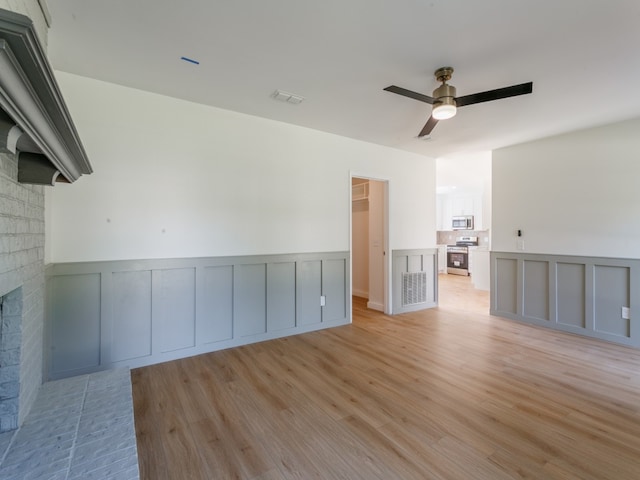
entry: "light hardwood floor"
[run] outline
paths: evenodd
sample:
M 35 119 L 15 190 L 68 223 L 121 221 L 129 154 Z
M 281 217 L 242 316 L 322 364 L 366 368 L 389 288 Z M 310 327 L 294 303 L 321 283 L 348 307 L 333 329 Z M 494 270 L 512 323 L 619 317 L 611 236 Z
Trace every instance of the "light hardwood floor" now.
M 473 288 L 471 277 L 467 276 L 439 274 L 439 308 L 449 310 L 463 310 L 469 313 L 489 314 L 490 304 L 489 292 Z
M 391 317 L 366 309 L 366 302 L 355 297 L 353 325 L 260 343 L 139 369 L 132 372 L 138 450 L 142 480 L 179 479 L 388 479 L 640 479 L 640 351 L 520 324 L 488 315 L 488 295 L 479 293 L 473 302 L 457 295 L 470 284 L 454 277 L 442 280 L 440 308 Z

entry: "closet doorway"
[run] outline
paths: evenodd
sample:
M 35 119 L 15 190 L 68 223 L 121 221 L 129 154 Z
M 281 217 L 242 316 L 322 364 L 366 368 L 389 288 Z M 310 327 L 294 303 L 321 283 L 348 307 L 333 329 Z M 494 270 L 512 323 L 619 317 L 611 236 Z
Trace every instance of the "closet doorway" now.
M 366 299 L 367 308 L 390 313 L 389 274 L 388 229 L 388 182 L 364 177 L 352 176 L 351 181 L 352 185 L 351 212 L 352 295 Z

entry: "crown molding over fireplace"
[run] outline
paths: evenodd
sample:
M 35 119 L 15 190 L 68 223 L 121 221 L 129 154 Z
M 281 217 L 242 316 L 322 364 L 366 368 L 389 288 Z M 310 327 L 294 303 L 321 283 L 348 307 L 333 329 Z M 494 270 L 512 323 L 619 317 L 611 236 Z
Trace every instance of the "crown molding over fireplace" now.
M 19 173 L 18 181 L 23 183 L 52 184 L 57 181 L 75 182 L 81 175 L 92 173 L 92 169 L 56 81 L 43 48 L 36 34 L 32 21 L 26 16 L 0 9 L 0 106 L 22 132 L 22 137 L 6 146 L 0 141 L 0 148 L 16 153 L 11 147 L 33 155 L 41 155 L 41 162 L 24 162 L 22 166 L 18 155 Z M 52 168 L 42 169 L 41 165 L 49 162 Z M 0 139 L 6 136 L 4 130 L 0 135 Z M 34 164 L 40 166 L 35 170 L 31 169 Z

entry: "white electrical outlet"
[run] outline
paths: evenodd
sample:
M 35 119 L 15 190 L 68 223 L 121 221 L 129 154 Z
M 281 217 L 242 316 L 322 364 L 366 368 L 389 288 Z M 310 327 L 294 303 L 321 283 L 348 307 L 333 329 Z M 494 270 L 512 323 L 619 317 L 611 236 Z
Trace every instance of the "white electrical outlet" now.
M 621 315 L 622 319 L 630 319 L 630 308 L 628 307 L 623 306 L 622 308 L 621 306 Z
M 521 250 L 521 251 L 525 250 L 524 241 L 525 240 L 521 238 L 517 238 L 516 246 L 517 250 Z
M 320 301 L 320 306 L 325 306 L 326 304 L 326 296 L 322 295 L 321 294 Z

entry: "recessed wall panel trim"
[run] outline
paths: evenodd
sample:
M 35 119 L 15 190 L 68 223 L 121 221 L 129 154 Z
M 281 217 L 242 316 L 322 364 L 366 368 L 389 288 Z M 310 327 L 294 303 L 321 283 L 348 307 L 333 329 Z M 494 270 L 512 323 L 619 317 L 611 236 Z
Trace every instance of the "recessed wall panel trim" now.
M 516 315 L 519 313 L 518 302 L 518 292 L 522 290 L 518 288 L 518 260 L 510 258 L 496 258 L 494 266 L 492 260 L 492 266 L 497 273 L 495 280 L 492 284 L 493 288 L 491 296 L 492 303 L 495 307 L 496 311 L 503 314 Z
M 267 332 L 266 321 L 266 264 L 262 263 L 260 264 L 238 265 L 234 267 L 234 333 L 238 336 L 242 337 L 263 334 Z
M 177 268 L 173 269 L 156 269 L 153 281 L 158 283 L 155 295 L 153 301 L 153 335 L 156 336 L 157 346 L 161 352 L 168 352 L 195 347 L 196 342 L 195 309 L 195 268 Z
M 556 282 L 556 301 L 555 306 L 557 323 L 570 327 L 583 329 L 587 329 L 586 308 L 586 290 L 585 283 L 586 281 L 585 264 L 562 262 L 555 262 Z
M 347 286 L 345 283 L 347 279 L 347 260 L 343 259 L 328 259 L 322 261 L 322 293 L 325 300 L 325 304 L 322 308 L 322 322 L 328 322 L 343 318 L 347 315 L 347 299 L 344 293 Z
M 506 252 L 491 252 L 491 314 L 635 347 L 640 348 L 640 308 L 640 259 L 629 259 L 537 254 Z M 546 319 L 544 312 L 550 313 Z
M 523 263 L 523 272 L 524 284 L 528 287 L 522 290 L 522 296 L 523 316 L 534 318 L 539 320 L 548 321 L 550 317 L 549 312 L 549 263 L 545 261 L 531 260 L 525 260 Z
M 233 265 L 221 265 L 217 266 L 207 266 L 198 269 L 199 279 L 196 299 L 197 323 L 197 337 L 200 343 L 207 344 L 232 339 L 233 335 Z
M 299 262 L 297 280 L 297 318 L 296 325 L 301 326 L 317 324 L 322 322 L 322 309 L 321 305 L 322 287 L 322 259 L 311 259 Z
M 316 253 L 229 257 L 212 257 L 177 259 L 146 259 L 126 261 L 53 264 L 47 268 L 47 314 L 49 358 L 47 380 L 126 365 L 133 368 L 264 340 L 346 324 L 351 322 L 349 260 L 349 252 L 321 252 Z M 326 300 L 325 306 L 320 306 L 323 295 Z
M 152 290 L 151 271 L 147 270 L 140 271 L 113 272 L 111 276 L 112 288 L 112 323 L 111 361 L 115 362 L 152 355 L 151 343 L 152 313 L 151 294 Z
M 101 310 L 100 306 L 101 278 L 100 273 L 83 273 L 78 275 L 63 275 L 55 277 L 51 284 L 49 301 L 50 323 L 52 330 L 48 336 L 51 342 L 48 349 L 50 356 L 50 365 L 53 370 L 65 376 L 71 376 L 99 369 L 101 360 Z
M 296 288 L 295 284 L 296 276 L 296 266 L 295 262 L 283 262 L 279 263 L 272 263 L 267 265 L 267 305 L 266 320 L 267 330 L 271 332 L 295 328 L 296 318 Z
M 607 265 L 593 265 L 594 292 L 608 291 L 608 295 L 594 295 L 593 329 L 598 333 L 612 335 L 624 338 L 630 338 L 630 319 L 623 318 L 622 311 L 623 307 L 629 308 L 630 288 L 630 267 Z

